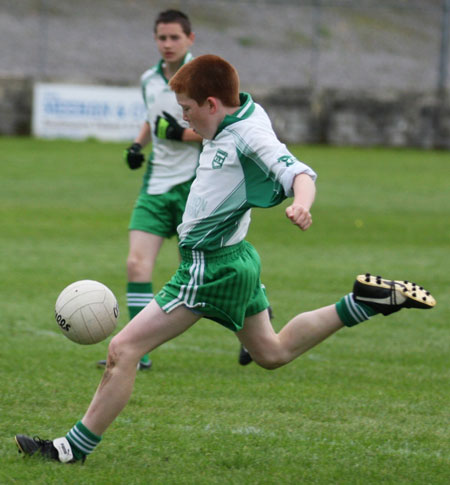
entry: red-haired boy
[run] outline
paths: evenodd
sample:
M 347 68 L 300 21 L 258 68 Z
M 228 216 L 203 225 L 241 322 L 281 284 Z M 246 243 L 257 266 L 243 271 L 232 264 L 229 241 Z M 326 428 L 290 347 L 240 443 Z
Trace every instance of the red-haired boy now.
M 199 165 L 187 202 L 182 224 L 178 228 L 182 260 L 176 273 L 150 304 L 135 317 L 110 343 L 106 371 L 86 414 L 64 437 L 51 441 L 17 434 L 16 440 L 19 450 L 27 454 L 40 453 L 48 458 L 65 462 L 82 459 L 94 450 L 104 432 L 125 406 L 132 392 L 137 364 L 141 355 L 182 333 L 203 317 L 216 321 L 234 332 L 249 351 L 255 362 L 264 368 L 273 369 L 285 365 L 345 326 L 351 327 L 379 313 L 388 315 L 403 308 L 433 308 L 435 299 L 421 287 L 409 282 L 388 280 L 367 274 L 358 276 L 351 292 L 334 304 L 294 316 L 277 334 L 272 327 L 267 310 L 269 304 L 260 283 L 260 262 L 256 250 L 244 239 L 250 222 L 251 207 L 270 207 L 293 195 L 293 201 L 286 209 L 286 216 L 303 231 L 308 230 L 312 222 L 310 210 L 315 196 L 315 173 L 311 168 L 296 159 L 275 136 L 269 119 L 262 107 L 254 103 L 249 94 L 239 93 L 239 80 L 236 70 L 226 61 L 216 56 L 199 56 L 181 68 L 170 82 L 183 111 L 184 120 L 205 139 Z

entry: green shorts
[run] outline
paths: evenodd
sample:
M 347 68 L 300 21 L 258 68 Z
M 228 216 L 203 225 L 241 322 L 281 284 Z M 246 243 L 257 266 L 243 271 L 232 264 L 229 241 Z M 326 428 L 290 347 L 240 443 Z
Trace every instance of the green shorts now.
M 129 230 L 139 230 L 160 236 L 165 238 L 169 238 L 177 234 L 177 227 L 181 222 L 192 180 L 173 187 L 168 193 L 154 195 L 145 193 L 141 193 L 136 201 L 131 217 L 129 225 Z
M 242 330 L 245 318 L 256 314 L 268 308 L 269 304 L 263 287 L 260 280 L 260 259 L 258 253 L 250 243 L 244 241 L 238 244 L 222 248 L 212 252 L 206 252 L 189 249 L 180 248 L 182 260 L 176 273 L 154 298 L 166 314 L 181 305 L 200 313 L 205 317 L 215 321 L 234 331 Z

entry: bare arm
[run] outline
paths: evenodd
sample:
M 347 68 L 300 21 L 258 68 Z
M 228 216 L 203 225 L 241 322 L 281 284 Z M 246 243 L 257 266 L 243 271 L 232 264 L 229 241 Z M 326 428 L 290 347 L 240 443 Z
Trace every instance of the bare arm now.
M 296 225 L 302 230 L 305 231 L 312 225 L 312 218 L 310 213 L 310 209 L 314 201 L 316 189 L 315 188 L 315 183 L 309 175 L 303 173 L 296 176 L 293 183 L 294 198 L 293 203 L 286 208 L 286 216 Z
M 190 128 L 186 128 L 183 132 L 182 139 L 183 142 L 202 142 L 203 138 L 194 131 L 194 130 Z

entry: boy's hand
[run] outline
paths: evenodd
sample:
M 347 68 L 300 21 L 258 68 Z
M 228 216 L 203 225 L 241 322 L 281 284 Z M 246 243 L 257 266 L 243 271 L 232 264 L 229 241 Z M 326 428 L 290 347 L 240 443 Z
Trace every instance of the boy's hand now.
M 124 158 L 130 169 L 135 169 L 139 168 L 143 164 L 145 159 L 143 154 L 141 152 L 142 146 L 138 143 L 134 143 L 124 151 Z
M 181 141 L 185 128 L 182 127 L 173 116 L 163 110 L 163 116 L 157 116 L 155 124 L 154 134 L 159 138 L 163 139 L 167 139 Z
M 301 230 L 305 231 L 311 226 L 312 222 L 312 218 L 310 212 L 304 206 L 300 205 L 294 203 L 286 208 L 286 216 L 291 220 L 293 224 L 297 225 Z

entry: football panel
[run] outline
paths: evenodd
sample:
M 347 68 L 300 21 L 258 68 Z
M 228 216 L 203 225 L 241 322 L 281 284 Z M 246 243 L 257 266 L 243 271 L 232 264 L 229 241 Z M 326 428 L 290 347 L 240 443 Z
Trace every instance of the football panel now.
M 66 326 L 60 326 L 63 333 L 67 338 L 77 343 L 82 344 L 86 344 L 90 343 L 90 336 L 86 332 L 85 323 L 83 315 L 81 309 L 79 309 L 72 313 L 71 317 L 66 320 Z
M 96 343 L 101 341 L 108 337 L 112 333 L 116 326 L 116 320 L 109 309 L 107 309 L 103 303 L 96 303 L 82 309 L 83 316 L 85 321 L 86 329 L 89 334 L 91 339 L 91 343 Z

